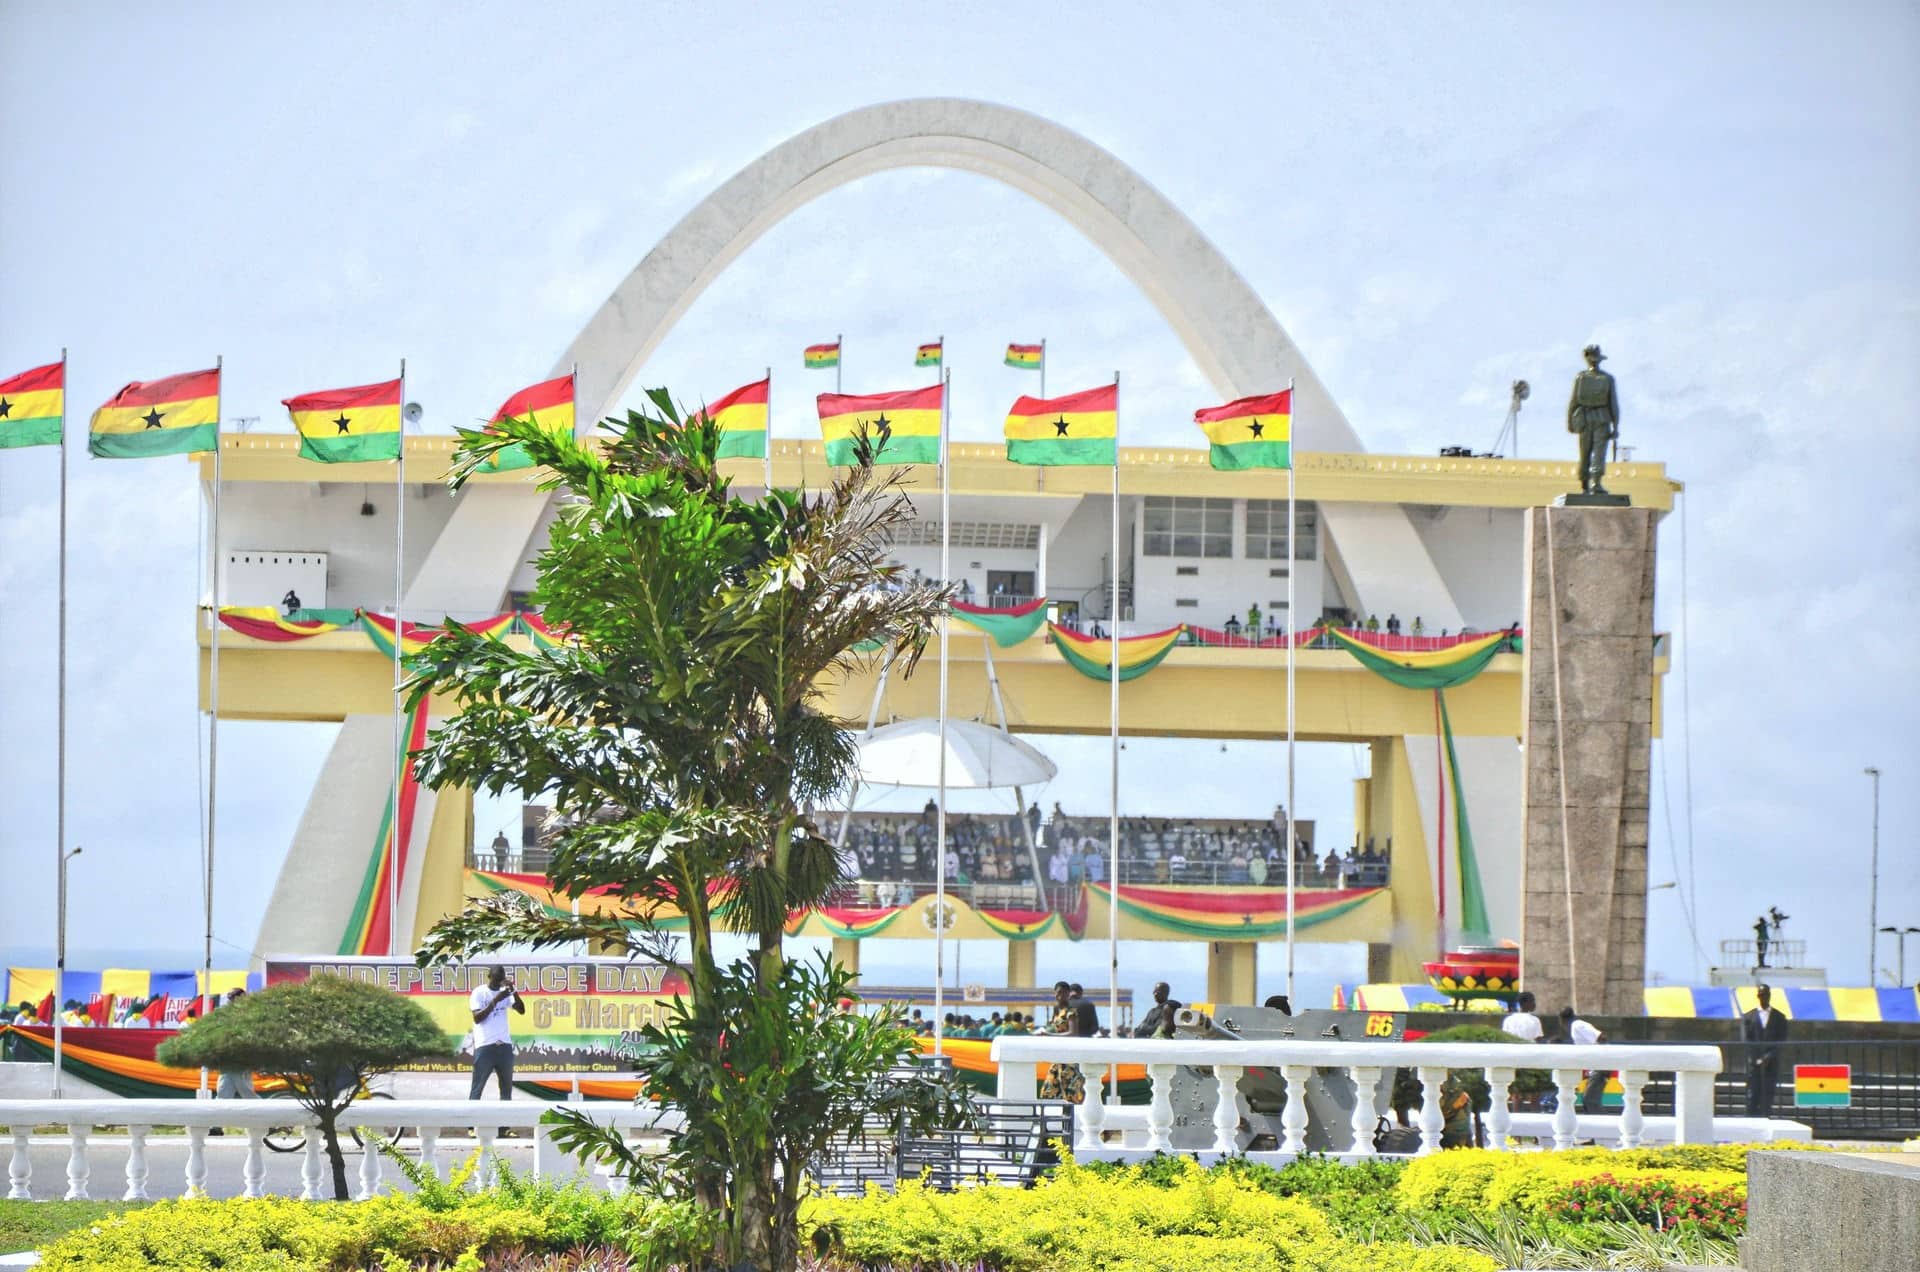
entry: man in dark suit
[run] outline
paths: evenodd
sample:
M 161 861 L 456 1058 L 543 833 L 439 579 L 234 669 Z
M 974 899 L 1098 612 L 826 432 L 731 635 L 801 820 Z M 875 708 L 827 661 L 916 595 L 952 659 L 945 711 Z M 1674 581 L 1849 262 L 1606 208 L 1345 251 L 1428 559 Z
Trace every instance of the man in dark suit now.
M 1770 987 L 1763 984 L 1757 987 L 1757 1007 L 1741 1016 L 1740 1041 L 1750 1044 L 1747 1056 L 1748 1087 L 1746 1109 L 1748 1116 L 1770 1117 L 1779 1076 L 1780 1056 L 1778 1044 L 1788 1040 L 1789 1023 L 1784 1014 L 1772 1008 Z

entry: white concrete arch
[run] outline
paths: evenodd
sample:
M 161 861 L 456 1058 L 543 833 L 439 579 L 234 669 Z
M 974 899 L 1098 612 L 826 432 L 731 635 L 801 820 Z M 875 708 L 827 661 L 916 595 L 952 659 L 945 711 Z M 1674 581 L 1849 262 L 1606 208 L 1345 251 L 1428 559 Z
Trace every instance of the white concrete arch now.
M 1249 285 L 1190 220 L 1129 166 L 1083 137 L 1031 113 L 979 101 L 932 98 L 887 103 L 845 113 L 794 136 L 743 168 L 683 217 L 620 284 L 554 366 L 556 375 L 577 364 L 579 420 L 598 421 L 618 403 L 651 353 L 709 284 L 759 237 L 810 200 L 874 172 L 931 165 L 982 174 L 1023 192 L 1059 213 L 1098 246 L 1160 310 L 1224 401 L 1295 381 L 1295 437 L 1302 451 L 1361 451 L 1364 445 L 1298 349 Z M 1434 626 L 1459 627 L 1461 614 L 1405 513 L 1392 505 L 1322 504 L 1322 519 L 1360 608 L 1423 613 Z M 520 492 L 488 491 L 482 500 L 466 496 L 443 538 L 456 552 L 433 552 L 408 596 L 409 609 L 483 609 L 497 600 L 507 572 L 477 570 L 475 546 L 532 532 L 539 510 L 518 508 Z

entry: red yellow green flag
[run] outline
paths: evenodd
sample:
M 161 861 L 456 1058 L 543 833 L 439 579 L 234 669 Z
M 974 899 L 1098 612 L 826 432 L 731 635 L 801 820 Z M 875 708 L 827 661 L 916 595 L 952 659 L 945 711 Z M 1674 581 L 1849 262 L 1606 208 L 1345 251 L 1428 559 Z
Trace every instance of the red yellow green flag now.
M 571 373 L 527 387 L 509 397 L 488 420 L 488 429 L 506 419 L 526 419 L 546 427 L 556 434 L 573 435 L 576 421 L 575 384 Z M 521 445 L 517 443 L 501 450 L 487 466 L 487 471 L 511 471 L 532 467 L 534 462 Z
M 217 448 L 220 371 L 215 369 L 177 375 L 153 381 L 128 383 L 93 414 L 89 430 L 89 452 L 97 458 L 142 458 L 209 451 Z
M 738 388 L 709 405 L 700 413 L 711 419 L 720 431 L 717 458 L 763 458 L 767 455 L 768 433 L 768 406 L 770 381 L 769 377 Z
M 823 369 L 839 366 L 841 354 L 840 342 L 835 342 L 811 345 L 804 350 L 803 358 L 805 366 L 809 369 Z
M 915 390 L 867 395 L 819 394 L 817 400 L 826 460 L 832 466 L 855 465 L 854 439 L 864 431 L 875 451 L 874 462 L 881 464 L 938 464 L 944 387 L 938 384 Z
M 1113 663 L 1111 639 L 1086 635 L 1050 622 L 1046 625 L 1057 651 L 1070 666 L 1090 678 L 1106 681 L 1111 679 L 1110 670 Z M 1124 682 L 1141 676 L 1157 667 L 1175 647 L 1186 630 L 1183 624 L 1154 633 L 1120 638 L 1118 654 L 1119 679 Z
M 915 366 L 941 366 L 943 358 L 943 341 L 935 342 L 918 346 L 915 361 Z
M 282 400 L 301 438 L 300 457 L 324 463 L 398 460 L 402 444 L 401 417 L 401 379 L 372 384 L 317 392 Z
M 1044 363 L 1044 346 L 1037 344 L 1027 344 L 1009 343 L 1004 360 L 1006 365 L 1026 369 L 1039 369 Z
M 0 449 L 57 444 L 61 443 L 64 418 L 64 362 L 55 362 L 0 381 Z
M 1023 396 L 1015 401 L 1004 424 L 1008 460 L 1031 465 L 1112 465 L 1116 458 L 1117 385 L 1110 385 L 1046 400 Z
M 1292 388 L 1277 393 L 1243 398 L 1222 406 L 1195 411 L 1195 421 L 1209 439 L 1211 466 L 1218 470 L 1242 470 L 1264 468 L 1291 469 L 1291 422 Z

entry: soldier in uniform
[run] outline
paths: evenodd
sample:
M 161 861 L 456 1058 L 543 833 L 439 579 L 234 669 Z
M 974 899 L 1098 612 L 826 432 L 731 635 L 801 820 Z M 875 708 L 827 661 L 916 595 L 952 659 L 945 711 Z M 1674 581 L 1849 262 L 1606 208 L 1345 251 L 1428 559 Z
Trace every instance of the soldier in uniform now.
M 1616 384 L 1612 375 L 1599 368 L 1604 356 L 1599 346 L 1590 344 L 1582 351 L 1588 368 L 1575 376 L 1568 412 L 1568 431 L 1580 436 L 1579 471 L 1583 493 L 1606 494 L 1601 482 L 1605 472 L 1607 444 L 1616 436 L 1619 421 L 1619 410 Z

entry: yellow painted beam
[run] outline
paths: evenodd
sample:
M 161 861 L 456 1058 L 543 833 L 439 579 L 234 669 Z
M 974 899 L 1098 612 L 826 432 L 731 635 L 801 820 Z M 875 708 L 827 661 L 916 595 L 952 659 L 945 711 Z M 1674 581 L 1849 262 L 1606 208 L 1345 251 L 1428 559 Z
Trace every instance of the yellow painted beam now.
M 1434 883 L 1423 819 L 1415 792 L 1409 754 L 1404 737 L 1377 740 L 1372 749 L 1373 767 L 1370 787 L 1374 802 L 1372 822 L 1379 852 L 1388 851 L 1382 828 L 1391 836 L 1390 892 L 1393 898 L 1394 926 L 1386 940 L 1392 943 L 1391 978 L 1400 983 L 1425 983 L 1424 962 L 1436 959 L 1440 953 Z
M 422 872 L 412 930 L 416 946 L 431 926 L 444 917 L 458 913 L 464 907 L 464 867 L 468 850 L 473 842 L 473 798 L 470 788 L 450 787 L 436 792 L 435 807 L 420 868 Z
M 1543 505 L 1578 485 L 1572 461 L 1303 452 L 1296 456 L 1297 497 L 1305 500 L 1521 509 Z M 1121 451 L 1123 493 L 1198 495 L 1227 498 L 1269 498 L 1275 496 L 1275 473 L 1213 471 L 1204 448 L 1124 447 Z M 1001 444 L 955 443 L 951 447 L 954 493 L 962 495 L 1107 495 L 1108 469 L 1009 464 Z M 224 434 L 223 477 L 228 482 L 391 482 L 393 468 L 387 463 L 342 464 L 323 467 L 298 458 L 298 437 L 283 433 Z M 1664 464 L 1635 462 L 1608 465 L 1608 489 L 1629 495 L 1636 505 L 1668 511 L 1681 484 L 1667 477 Z M 775 485 L 820 488 L 833 478 L 817 440 L 775 439 L 771 442 Z M 452 436 L 410 436 L 405 439 L 409 475 L 424 483 L 442 480 L 458 442 Z M 478 484 L 536 486 L 543 469 L 474 476 Z M 758 486 L 762 479 L 761 461 L 726 461 L 722 467 L 740 484 Z M 935 490 L 936 472 L 930 467 L 908 469 L 906 489 Z M 210 454 L 195 457 L 203 481 L 211 481 L 212 461 Z

